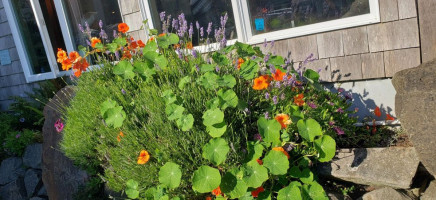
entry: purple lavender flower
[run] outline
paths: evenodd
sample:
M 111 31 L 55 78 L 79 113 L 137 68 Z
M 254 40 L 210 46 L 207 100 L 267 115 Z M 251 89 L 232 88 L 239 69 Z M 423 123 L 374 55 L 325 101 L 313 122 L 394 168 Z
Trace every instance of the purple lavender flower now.
M 220 70 L 219 66 L 216 66 L 215 68 L 216 72 L 219 72 Z
M 262 141 L 262 138 L 260 134 L 258 133 L 253 136 L 254 140 L 258 141 Z
M 184 13 L 181 13 L 178 17 L 179 26 L 178 33 L 179 37 L 183 37 L 187 31 L 188 29 L 188 24 L 185 18 L 185 17 Z
M 202 26 L 200 29 L 200 35 L 202 39 L 204 36 L 204 30 Z
M 290 60 L 286 59 L 285 63 L 286 65 L 290 65 Z
M 209 36 L 212 31 L 212 22 L 209 22 L 208 25 L 207 31 L 206 31 L 208 34 Z
M 266 49 L 267 45 L 267 41 L 265 37 L 263 45 Z
M 271 48 L 274 46 L 275 42 L 273 39 L 270 43 Z
M 281 87 L 281 83 L 278 81 L 274 83 L 276 84 L 274 85 L 276 89 L 277 87 L 279 89 Z
M 337 134 L 338 135 L 344 135 L 345 134 L 343 130 L 342 129 L 338 127 L 334 127 L 333 129 Z
M 274 74 L 276 73 L 276 69 L 275 69 L 274 65 L 270 64 L 269 67 L 270 67 L 270 71 L 273 75 Z
M 165 19 L 165 11 L 164 11 L 159 14 L 161 22 L 163 22 Z
M 172 28 L 175 30 L 179 29 L 178 28 L 178 20 L 177 19 L 173 19 L 172 24 Z
M 80 24 L 78 24 L 79 31 L 80 30 L 83 34 L 85 32 L 82 25 Z
M 15 138 L 17 139 L 21 137 L 21 134 L 16 134 Z
M 200 27 L 199 22 L 197 20 L 196 22 L 196 25 L 197 31 Z
M 312 52 L 305 60 L 302 65 L 306 65 L 306 64 L 315 60 L 317 59 L 312 59 L 314 55 L 313 54 Z
M 332 106 L 336 105 L 332 102 L 327 103 Z
M 269 119 L 269 114 L 270 113 L 266 112 L 264 114 L 265 119 Z
M 99 20 L 99 26 L 101 30 L 103 28 L 103 24 L 102 20 Z
M 86 40 L 87 45 L 90 46 L 91 46 L 91 44 L 89 40 Z
M 317 71 L 318 75 L 322 70 L 322 68 L 319 68 Z
M 183 59 L 183 54 L 180 50 L 180 48 L 178 48 L 177 47 L 176 52 L 178 55 L 179 59 Z
M 344 114 L 344 110 L 342 108 L 338 108 L 337 111 L 337 112 L 342 114 L 343 112 Z
M 270 55 L 268 53 L 266 56 L 265 54 L 264 61 L 265 63 L 268 62 Z
M 119 51 L 115 51 L 115 55 L 117 61 L 118 59 L 119 61 L 120 57 Z
M 197 63 L 195 66 L 197 72 L 201 71 L 200 70 L 199 65 Z
M 126 92 L 122 87 L 121 91 L 123 95 L 124 94 L 125 96 Z
M 117 36 L 117 31 L 115 30 L 113 30 L 113 37 L 116 38 Z
M 228 19 L 228 14 L 226 13 L 225 15 L 220 17 L 220 19 L 221 27 L 225 27 L 226 23 Z
M 91 33 L 89 25 L 85 20 L 85 26 L 87 34 L 90 34 Z
M 253 55 L 251 59 L 253 60 L 257 58 L 257 56 Z
M 193 28 L 193 24 L 191 22 L 189 29 L 189 33 L 188 31 L 189 38 L 193 39 L 192 38 L 193 32 L 194 32 Z
M 227 42 L 226 38 L 223 38 L 220 42 L 220 46 L 221 48 L 225 48 L 227 44 Z
M 312 102 L 309 102 L 308 105 L 310 107 L 313 109 L 316 109 L 317 107 L 317 105 Z
M 276 105 L 278 102 L 278 98 L 279 97 L 275 96 L 273 98 L 273 103 Z
M 104 29 L 101 29 L 100 33 L 99 34 L 101 38 L 105 39 L 109 38 L 108 37 Z
M 265 94 L 265 99 L 268 100 L 270 96 L 270 95 L 267 91 Z
M 192 54 L 195 59 L 196 57 L 197 59 L 198 54 L 197 56 L 197 52 L 194 48 L 192 51 Z
M 26 122 L 25 121 L 25 118 L 21 118 L 18 120 L 22 123 Z
M 334 121 L 330 121 L 328 122 L 329 126 L 332 126 L 336 123 Z

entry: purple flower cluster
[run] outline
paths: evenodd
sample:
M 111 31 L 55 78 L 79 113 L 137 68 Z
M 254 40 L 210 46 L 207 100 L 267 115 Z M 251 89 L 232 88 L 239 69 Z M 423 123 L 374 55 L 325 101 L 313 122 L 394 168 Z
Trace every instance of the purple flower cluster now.
M 337 134 L 338 135 L 344 135 L 345 133 L 341 128 L 337 127 L 333 127 L 333 129 Z
M 189 28 L 188 35 L 191 40 L 192 40 L 192 36 L 194 31 L 193 28 L 193 24 L 191 23 Z
M 185 34 L 188 30 L 188 22 L 186 21 L 184 13 L 181 13 L 178 17 L 179 28 L 177 32 L 179 37 L 184 37 Z

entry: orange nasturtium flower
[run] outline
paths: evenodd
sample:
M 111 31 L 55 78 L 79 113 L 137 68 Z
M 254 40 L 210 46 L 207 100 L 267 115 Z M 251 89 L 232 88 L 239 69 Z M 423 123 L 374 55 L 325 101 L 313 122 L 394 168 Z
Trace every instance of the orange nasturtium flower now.
M 276 114 L 275 120 L 279 122 L 281 126 L 282 129 L 286 128 L 287 126 L 288 125 L 292 123 L 292 122 L 287 114 L 278 114 L 277 116 Z
M 386 120 L 395 120 L 391 115 L 387 114 L 386 115 Z
M 73 67 L 74 73 L 76 77 L 80 77 L 83 71 L 86 71 L 89 66 L 89 64 L 86 59 L 84 59 L 81 57 L 80 57 L 76 60 L 78 60 L 74 65 Z
M 62 64 L 62 69 L 66 71 L 68 71 L 72 66 L 73 62 L 74 61 L 68 58 L 64 60 L 63 60 L 61 64 Z
M 79 53 L 75 51 L 69 53 L 69 58 L 74 62 L 76 62 L 81 59 L 81 57 Z
M 57 57 L 57 61 L 58 63 L 62 63 L 64 60 L 68 59 L 67 52 L 63 50 L 60 48 L 58 48 Z
M 134 42 L 131 42 L 130 46 L 132 49 L 136 49 L 138 47 L 138 43 L 136 41 L 132 41 Z
M 155 39 L 156 38 L 152 37 L 148 40 L 148 43 L 154 41 Z
M 193 45 L 192 42 L 187 42 L 186 47 L 187 49 L 191 49 L 192 50 L 193 49 Z
M 303 93 L 299 94 L 294 97 L 294 103 L 298 106 L 303 106 L 305 103 L 304 99 L 303 101 L 304 95 Z
M 284 147 L 275 147 L 273 148 L 272 149 L 272 150 L 277 151 L 283 152 L 287 157 L 289 160 L 290 156 L 283 148 Z
M 118 31 L 124 33 L 125 33 L 129 30 L 129 26 L 125 23 L 120 23 L 118 26 Z
M 166 33 L 162 33 L 158 35 L 158 37 L 162 37 L 166 35 Z
M 379 107 L 377 106 L 374 111 L 374 113 L 377 117 L 381 117 L 381 112 Z
M 92 37 L 91 40 L 91 45 L 94 49 L 96 45 L 96 44 L 101 43 L 101 40 L 95 37 Z
M 146 47 L 145 46 L 145 44 L 141 41 L 143 40 L 138 40 L 137 42 L 140 48 Z
M 286 73 L 281 71 L 280 69 L 276 69 L 275 73 L 271 75 L 273 76 L 271 77 L 273 77 L 275 81 L 282 81 L 284 76 Z
M 238 65 L 237 66 L 238 69 L 240 69 L 241 65 L 246 61 L 242 58 L 239 58 L 237 62 Z
M 252 196 L 256 198 L 257 196 L 258 198 L 259 193 L 264 192 L 264 188 L 262 186 L 260 187 L 255 190 L 251 192 Z
M 117 137 L 117 141 L 120 142 L 121 141 L 121 137 L 125 137 L 124 136 L 123 132 L 120 131 L 119 135 Z
M 139 158 L 138 156 L 137 164 L 145 164 L 149 161 L 150 157 L 149 153 L 145 150 L 142 150 L 140 153 Z
M 217 188 L 212 191 L 212 194 L 216 196 L 220 196 L 222 193 L 220 187 L 218 186 Z
M 256 90 L 262 90 L 268 88 L 269 84 L 271 80 L 271 79 L 268 75 L 264 75 L 259 77 L 255 79 L 254 78 L 254 82 L 253 89 Z
M 212 197 L 208 196 L 207 198 L 206 196 L 206 200 L 212 200 Z

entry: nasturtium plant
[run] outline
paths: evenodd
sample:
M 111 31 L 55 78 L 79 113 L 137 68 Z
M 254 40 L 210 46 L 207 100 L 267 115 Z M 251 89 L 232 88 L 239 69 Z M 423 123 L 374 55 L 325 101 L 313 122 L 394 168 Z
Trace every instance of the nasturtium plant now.
M 163 185 L 171 189 L 177 188 L 180 184 L 182 175 L 182 173 L 180 169 L 180 166 L 172 162 L 167 162 L 165 165 L 160 168 L 159 175 L 159 182 Z
M 248 155 L 246 160 L 247 162 L 254 161 L 258 159 L 263 155 L 264 147 L 262 144 L 254 142 L 255 141 L 250 141 L 248 144 L 247 151 L 248 149 Z
M 331 136 L 327 135 L 323 135 L 323 136 L 319 138 L 314 141 L 315 146 L 319 153 L 319 158 L 317 159 L 321 162 L 327 162 L 331 160 L 335 155 L 336 149 L 336 143 L 334 139 Z
M 211 126 L 223 122 L 224 118 L 224 114 L 221 110 L 216 108 L 217 109 L 211 109 L 206 111 L 203 115 L 203 124 L 206 126 Z
M 170 104 L 166 107 L 165 111 L 167 115 L 169 120 L 176 120 L 182 117 L 184 112 L 185 108 L 179 105 L 175 104 Z
M 186 84 L 191 82 L 191 78 L 190 76 L 186 76 L 181 79 L 180 80 L 178 86 L 179 89 L 182 90 L 183 90 Z
M 165 90 L 164 92 L 163 90 L 161 97 L 163 97 L 167 105 L 171 104 L 177 101 L 177 97 L 175 95 L 172 90 Z
M 297 123 L 298 130 L 302 138 L 306 140 L 306 141 L 313 142 L 315 137 L 318 136 L 322 135 L 322 131 L 321 127 L 317 121 L 313 119 L 308 119 L 306 120 L 299 120 Z
M 246 183 L 248 187 L 258 188 L 259 187 L 269 178 L 268 173 L 268 169 L 254 161 L 249 163 L 244 166 L 244 175 L 243 179 L 245 183 Z
M 289 167 L 289 162 L 287 156 L 282 153 L 283 152 L 272 150 L 267 154 L 263 160 L 263 163 L 266 168 L 268 168 L 270 173 L 274 175 L 282 175 L 286 174 Z
M 203 152 L 202 156 L 206 159 L 213 163 L 213 164 L 217 166 L 223 163 L 227 157 L 227 155 L 230 149 L 226 140 L 221 138 L 215 138 L 210 140 L 207 144 L 203 146 Z
M 213 138 L 220 137 L 226 132 L 227 128 L 227 126 L 225 122 L 220 122 L 222 123 L 215 124 L 211 126 L 207 126 L 206 129 L 210 136 L 215 137 Z
M 126 189 L 125 191 L 127 196 L 131 199 L 135 199 L 139 197 L 138 185 L 139 185 L 137 181 L 131 179 L 126 182 Z
M 192 128 L 194 123 L 194 119 L 192 114 L 186 114 L 188 115 L 183 115 L 179 118 L 178 118 L 176 122 L 178 127 L 183 131 L 187 131 L 191 129 Z
M 244 196 L 246 193 L 248 188 L 247 184 L 243 181 L 242 176 L 243 178 L 243 172 L 236 168 L 234 168 L 230 170 L 222 177 L 221 186 L 220 184 L 221 190 L 222 192 L 227 195 L 232 199 L 237 199 Z
M 100 114 L 103 116 L 106 112 L 109 109 L 113 108 L 117 106 L 117 102 L 110 99 L 109 99 L 105 101 L 101 104 L 100 109 Z
M 221 104 L 221 109 L 225 110 L 228 106 L 229 107 L 235 108 L 238 104 L 238 98 L 236 94 L 233 90 L 229 89 L 230 90 L 219 90 L 217 93 L 218 97 L 219 97 Z
M 243 63 L 240 68 L 240 73 L 241 77 L 247 80 L 250 80 L 255 78 L 257 74 L 259 69 L 259 65 L 255 62 L 249 60 Z
M 210 192 L 215 189 L 220 185 L 221 181 L 221 176 L 219 170 L 208 166 L 202 166 L 194 172 L 192 180 L 192 189 L 200 193 L 206 193 Z
M 264 141 L 268 143 L 272 143 L 274 145 L 278 145 L 280 142 L 280 133 L 281 127 L 280 123 L 275 120 L 268 120 L 262 117 L 257 122 L 259 132 L 261 135 Z
M 132 64 L 128 61 L 120 61 L 114 68 L 113 70 L 114 74 L 123 76 L 125 80 L 126 79 L 130 79 L 134 77 L 135 75 L 134 71 L 133 73 L 133 68 Z
M 278 191 L 277 200 L 302 200 L 301 191 L 299 187 L 301 187 L 301 183 L 300 186 L 299 186 L 295 184 L 290 184 L 289 186 L 285 187 Z
M 126 118 L 126 114 L 122 106 L 119 106 L 118 103 L 110 99 L 108 99 L 101 104 L 100 109 L 100 113 L 104 119 L 106 124 L 115 128 L 117 128 L 121 127 L 123 123 Z
M 144 62 L 138 61 L 134 63 L 134 67 L 133 71 L 137 73 L 143 77 L 150 79 L 156 74 L 156 70 L 155 70 L 153 65 L 152 63 L 148 61 Z

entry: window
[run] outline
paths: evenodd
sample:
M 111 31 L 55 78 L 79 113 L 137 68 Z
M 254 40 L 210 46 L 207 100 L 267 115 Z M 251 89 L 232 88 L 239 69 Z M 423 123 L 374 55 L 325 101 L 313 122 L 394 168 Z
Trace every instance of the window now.
M 210 20 L 219 20 L 219 16 L 226 12 L 229 14 L 229 24 L 226 28 L 230 38 L 245 42 L 252 44 L 260 43 L 266 40 L 276 40 L 289 38 L 350 27 L 379 22 L 380 21 L 378 4 L 378 0 L 183 0 L 179 1 L 169 0 L 140 0 L 142 1 L 145 18 L 151 19 L 150 27 L 161 30 L 161 23 L 159 13 L 165 10 L 168 15 L 176 16 L 182 12 L 186 14 L 188 21 L 194 22 L 198 20 L 203 26 Z
M 31 82 L 58 77 L 71 73 L 71 71 L 62 71 L 61 65 L 56 62 L 56 56 L 57 48 L 61 48 L 65 49 L 69 52 L 76 50 L 78 45 L 86 46 L 87 42 L 77 25 L 88 23 L 93 36 L 98 36 L 100 32 L 99 21 L 103 21 L 105 30 L 110 36 L 109 32 L 115 29 L 118 24 L 122 21 L 119 6 L 117 0 L 3 0 L 5 9 L 23 69 L 27 82 Z

